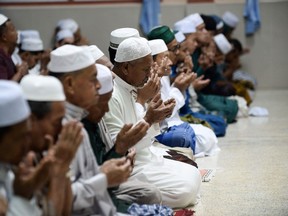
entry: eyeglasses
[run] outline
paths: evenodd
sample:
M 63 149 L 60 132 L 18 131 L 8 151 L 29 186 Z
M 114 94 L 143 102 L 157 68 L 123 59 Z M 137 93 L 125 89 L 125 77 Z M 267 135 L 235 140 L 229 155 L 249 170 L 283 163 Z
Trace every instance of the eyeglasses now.
M 167 49 L 170 51 L 174 53 L 178 52 L 176 51 L 180 49 L 180 44 L 179 43 L 172 48 L 173 49 Z

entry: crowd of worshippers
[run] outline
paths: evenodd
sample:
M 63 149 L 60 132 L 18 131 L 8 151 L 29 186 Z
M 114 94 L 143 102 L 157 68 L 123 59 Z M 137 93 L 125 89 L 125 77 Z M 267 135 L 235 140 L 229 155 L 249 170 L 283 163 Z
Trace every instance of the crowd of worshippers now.
M 145 37 L 141 37 L 137 29 L 125 27 L 113 30 L 110 34 L 110 42 L 107 46 L 109 53 L 109 58 L 95 45 L 90 45 L 87 39 L 82 35 L 78 24 L 72 19 L 64 19 L 59 21 L 55 29 L 53 51 L 44 49 L 38 30 L 29 30 L 17 31 L 12 20 L 0 13 L 0 215 L 73 215 L 77 216 L 96 215 L 106 216 L 123 215 L 193 215 L 190 209 L 198 203 L 200 198 L 201 175 L 194 159 L 214 155 L 220 151 L 217 137 L 224 136 L 228 124 L 236 122 L 238 117 L 245 117 L 257 83 L 252 76 L 241 70 L 241 55 L 248 52 L 232 34 L 240 20 L 230 12 L 225 12 L 223 16 L 192 14 L 176 22 L 173 27 L 163 26 L 154 27 Z

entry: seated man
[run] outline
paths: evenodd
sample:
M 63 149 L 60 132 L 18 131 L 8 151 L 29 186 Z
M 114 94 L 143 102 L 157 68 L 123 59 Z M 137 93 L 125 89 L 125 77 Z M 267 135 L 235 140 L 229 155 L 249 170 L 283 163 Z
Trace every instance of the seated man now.
M 161 142 L 167 145 L 171 146 L 192 147 L 194 154 L 200 154 L 201 156 L 213 154 L 214 150 L 218 148 L 217 143 L 218 141 L 214 133 L 211 129 L 200 124 L 188 124 L 183 122 L 180 118 L 178 112 L 181 107 L 185 104 L 185 99 L 183 95 L 185 91 L 191 83 L 194 75 L 194 80 L 196 77 L 196 73 L 182 72 L 176 77 L 172 87 L 169 79 L 170 71 L 170 66 L 175 62 L 170 60 L 170 56 L 173 56 L 172 59 L 178 58 L 174 52 L 168 50 L 167 44 L 173 48 L 173 44 L 177 44 L 174 34 L 167 28 L 164 26 L 153 29 L 148 36 L 150 38 L 164 38 L 166 45 L 163 40 L 157 40 L 156 44 L 152 44 L 156 41 L 149 42 L 153 48 L 152 52 L 156 61 L 158 57 L 157 65 L 158 64 L 160 68 L 164 61 L 164 57 L 169 58 L 169 62 L 166 61 L 166 65 L 161 67 L 166 67 L 166 72 L 158 74 L 161 78 L 161 97 L 163 101 L 174 97 L 176 101 L 176 105 L 171 116 L 163 121 L 161 125 L 162 134 L 156 137 Z M 175 142 L 177 136 L 180 136 L 179 140 L 185 141 L 180 144 Z M 191 134 L 184 137 L 181 136 L 183 132 Z M 164 131 L 170 132 L 166 134 Z M 193 139 L 190 137 L 193 136 Z
M 110 111 L 106 113 L 104 118 L 113 141 L 116 141 L 117 136 L 125 124 L 134 124 L 139 121 L 146 121 L 150 126 L 163 120 L 167 114 L 162 111 L 155 115 L 151 110 L 156 107 L 163 105 L 163 101 L 159 100 L 160 94 L 156 95 L 150 103 L 143 119 L 140 119 L 135 105 L 134 93 L 137 88 L 141 88 L 147 81 L 152 67 L 152 61 L 151 50 L 146 39 L 140 38 L 128 38 L 121 43 L 117 49 L 113 71 L 116 75 L 113 94 L 109 104 Z M 137 152 L 135 163 L 131 178 L 135 178 L 144 180 L 156 186 L 160 191 L 162 196 L 163 204 L 175 208 L 179 208 L 186 207 L 190 205 L 196 204 L 199 192 L 201 181 L 200 173 L 195 167 L 184 163 L 163 158 L 163 155 L 157 155 L 151 152 L 150 147 L 153 141 L 154 134 L 149 131 L 143 139 L 136 143 L 135 147 Z
M 118 215 L 111 199 L 107 191 L 107 187 L 114 187 L 125 181 L 129 177 L 132 170 L 131 162 L 124 157 L 107 161 L 100 167 L 97 164 L 91 145 L 87 131 L 83 128 L 83 140 L 70 167 L 71 169 L 71 175 L 73 199 L 72 215 L 96 215 L 107 216 Z M 101 87 L 96 77 L 97 71 L 94 60 L 90 52 L 83 48 L 72 45 L 64 45 L 51 52 L 51 60 L 48 65 L 49 73 L 59 79 L 63 85 L 66 98 L 66 112 L 64 122 L 74 119 L 80 121 L 88 114 L 86 110 L 99 101 L 98 90 Z
M 33 75 L 27 75 L 22 79 L 20 84 L 22 88 L 31 110 L 31 123 L 32 127 L 31 136 L 31 148 L 37 155 L 33 158 L 37 165 L 45 154 L 53 156 L 54 162 L 47 178 L 47 183 L 37 198 L 39 203 L 42 207 L 43 213 L 49 215 L 53 214 L 58 215 L 71 215 L 71 209 L 72 197 L 70 180 L 66 176 L 69 170 L 69 166 L 74 157 L 79 145 L 82 140 L 82 133 L 81 135 L 82 124 L 75 121 L 69 122 L 62 127 L 62 120 L 65 114 L 65 96 L 62 85 L 59 80 L 51 76 Z
M 48 171 L 50 167 L 51 160 L 43 160 L 39 166 L 33 170 L 25 163 L 22 160 L 27 154 L 30 149 L 30 141 L 31 123 L 29 118 L 30 114 L 30 110 L 21 89 L 15 82 L 7 81 L 0 81 L 0 164 L 0 215 L 14 215 L 18 216 L 23 215 L 39 216 L 43 214 L 40 209 L 31 198 L 34 197 L 34 192 L 37 190 L 42 188 L 43 183 L 45 183 Z
M 107 131 L 105 123 L 102 119 L 105 113 L 109 111 L 108 103 L 112 95 L 113 89 L 113 83 L 112 72 L 106 67 L 104 65 L 96 64 L 97 72 L 98 72 L 97 77 L 102 86 L 99 90 L 99 102 L 88 109 L 89 115 L 82 121 L 89 135 L 91 144 L 98 163 L 100 165 L 108 159 L 115 158 L 119 158 L 126 155 L 134 157 L 131 159 L 134 160 L 135 150 L 131 149 L 129 153 L 128 152 L 131 147 L 129 144 L 132 139 L 140 140 L 146 134 L 146 128 L 143 132 L 139 126 L 132 127 L 132 125 L 125 125 L 119 134 L 114 145 L 111 139 L 110 135 Z M 127 212 L 127 208 L 133 203 L 144 204 L 161 204 L 161 195 L 158 189 L 154 185 L 135 179 L 128 179 L 128 181 L 122 184 L 117 189 L 110 190 L 110 194 L 117 209 L 121 212 Z

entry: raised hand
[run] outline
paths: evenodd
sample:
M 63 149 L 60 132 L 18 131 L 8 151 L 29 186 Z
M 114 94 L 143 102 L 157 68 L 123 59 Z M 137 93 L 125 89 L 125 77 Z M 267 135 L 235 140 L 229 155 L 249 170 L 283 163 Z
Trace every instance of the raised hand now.
M 119 159 L 112 159 L 104 162 L 100 168 L 101 172 L 102 172 L 105 174 L 106 174 L 108 185 L 108 187 L 112 187 L 117 186 L 122 183 L 126 181 L 129 177 L 131 173 L 133 168 L 132 169 L 131 161 L 125 157 L 123 157 Z
M 125 155 L 129 148 L 130 149 L 132 147 L 145 136 L 149 128 L 149 124 L 148 123 L 144 121 L 140 121 L 139 123 L 134 126 L 131 124 L 125 124 L 123 128 L 121 129 L 116 138 L 115 145 L 115 149 L 117 153 L 121 155 Z
M 50 156 L 48 155 L 43 158 L 42 159 L 38 165 L 34 166 L 33 163 L 36 157 L 34 152 L 29 152 L 23 162 L 21 162 L 15 172 L 14 189 L 14 193 L 19 196 L 29 199 L 32 197 L 34 192 L 42 188 L 49 181 L 51 173 L 51 169 L 54 159 Z
M 197 75 L 193 72 L 194 73 L 182 73 L 177 76 L 174 81 L 174 86 L 180 90 L 182 92 L 184 92 L 192 82 L 196 79 Z
M 210 82 L 210 79 L 204 79 L 204 75 L 201 75 L 192 82 L 193 88 L 196 90 L 194 91 L 198 91 L 202 89 L 207 86 Z
M 138 89 L 137 94 L 137 102 L 143 105 L 147 102 L 150 101 L 157 92 L 159 92 L 160 88 L 160 78 L 157 73 L 158 67 L 156 64 L 154 64 L 151 70 L 153 70 L 153 72 L 151 72 L 151 75 L 147 83 L 140 89 Z

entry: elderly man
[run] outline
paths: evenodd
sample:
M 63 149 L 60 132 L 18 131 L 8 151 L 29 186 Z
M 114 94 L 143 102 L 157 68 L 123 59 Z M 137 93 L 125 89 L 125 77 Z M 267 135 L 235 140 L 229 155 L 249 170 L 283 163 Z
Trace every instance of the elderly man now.
M 134 160 L 135 150 L 129 150 L 130 147 L 129 142 L 134 139 L 139 140 L 144 136 L 148 127 L 142 129 L 138 126 L 132 127 L 132 125 L 125 125 L 121 130 L 116 139 L 115 146 L 113 143 L 105 123 L 102 119 L 105 113 L 109 111 L 108 103 L 112 95 L 113 89 L 113 80 L 111 71 L 106 67 L 102 65 L 96 64 L 98 75 L 97 77 L 101 84 L 101 88 L 99 90 L 99 103 L 94 105 L 88 110 L 90 114 L 83 121 L 84 125 L 88 132 L 94 153 L 99 164 L 101 164 L 106 160 L 112 158 L 119 158 L 128 153 L 127 156 Z M 122 184 L 117 188 L 110 191 L 110 194 L 118 210 L 125 212 L 132 203 L 145 204 L 157 204 L 161 203 L 161 195 L 159 191 L 155 186 L 136 179 L 129 179 L 128 181 Z
M 70 180 L 66 176 L 69 169 L 69 166 L 74 157 L 79 145 L 82 140 L 82 133 L 81 135 L 82 124 L 75 121 L 72 121 L 66 124 L 62 127 L 62 120 L 65 114 L 65 96 L 62 85 L 59 80 L 51 76 L 33 75 L 27 75 L 22 79 L 20 84 L 22 88 L 31 110 L 31 120 L 32 130 L 31 134 L 32 140 L 31 148 L 38 155 L 33 159 L 37 162 L 44 157 L 43 153 L 47 152 L 53 156 L 55 160 L 50 171 L 45 189 L 41 191 L 41 195 L 38 200 L 43 207 L 43 212 L 48 215 L 52 214 L 59 215 L 70 215 L 72 201 L 71 184 Z
M 166 114 L 163 111 L 159 113 L 151 115 L 151 108 L 163 105 L 162 101 L 157 99 L 153 98 L 148 107 L 145 116 L 141 119 L 137 112 L 135 104 L 135 100 L 133 95 L 137 88 L 141 88 L 145 84 L 149 77 L 152 64 L 151 50 L 146 39 L 140 38 L 128 38 L 120 44 L 116 53 L 115 62 L 113 71 L 116 75 L 115 81 L 115 85 L 112 98 L 109 102 L 110 111 L 106 113 L 104 119 L 111 135 L 113 141 L 115 142 L 118 134 L 126 123 L 134 124 L 139 121 L 145 121 L 151 125 L 164 119 Z M 136 178 L 144 180 L 154 185 L 160 190 L 164 204 L 174 208 L 180 208 L 197 203 L 197 197 L 201 183 L 199 171 L 193 166 L 176 161 L 163 158 L 163 154 L 159 156 L 150 151 L 150 147 L 153 141 L 154 134 L 148 131 L 148 134 L 141 140 L 134 145 L 137 151 L 135 165 L 131 178 Z
M 117 215 L 116 210 L 111 200 L 107 191 L 107 187 L 111 187 L 116 186 L 125 181 L 129 176 L 132 169 L 131 162 L 124 157 L 107 161 L 99 168 L 95 158 L 87 132 L 83 128 L 83 140 L 71 165 L 71 174 L 73 198 L 73 204 L 72 215 L 101 215 L 108 216 Z M 64 45 L 51 52 L 51 60 L 48 66 L 51 75 L 55 76 L 62 82 L 66 98 L 66 109 L 65 122 L 74 119 L 81 121 L 87 114 L 87 110 L 98 101 L 98 92 L 100 85 L 96 77 L 97 73 L 94 60 L 90 52 L 83 48 L 72 45 Z
M 184 123 L 179 116 L 178 111 L 185 103 L 185 99 L 183 95 L 188 88 L 192 83 L 193 78 L 195 81 L 196 74 L 192 73 L 178 72 L 172 87 L 171 86 L 169 77 L 170 71 L 168 71 L 165 76 L 161 77 L 161 96 L 164 101 L 171 98 L 176 98 L 176 105 L 171 116 L 163 121 L 161 126 L 161 130 L 164 131 L 169 130 L 167 131 L 176 130 L 185 131 L 190 134 L 194 136 L 195 141 L 193 142 L 191 141 L 189 145 L 193 150 L 194 154 L 207 155 L 211 155 L 211 152 L 215 152 L 213 149 L 217 148 L 217 139 L 214 133 L 211 129 L 204 126 L 200 124 L 190 124 L 193 130 L 189 129 L 189 124 Z M 175 55 L 176 55 L 176 63 L 173 60 L 174 65 L 177 64 L 177 55 L 171 51 L 171 44 L 177 44 L 175 37 L 171 30 L 165 26 L 164 26 L 153 29 L 148 35 L 149 38 L 163 38 L 167 46 L 167 52 L 169 53 L 169 57 Z M 175 146 L 179 145 L 182 147 L 180 143 L 176 143 L 170 140 L 173 138 L 170 135 L 168 141 L 166 138 L 167 133 L 162 133 L 162 135 L 157 137 L 157 139 L 167 145 L 175 147 Z M 166 47 L 165 43 L 160 45 L 165 48 Z M 157 53 L 154 49 L 152 53 Z M 185 38 L 182 33 L 183 41 Z M 157 48 L 154 45 L 153 48 Z
M 22 160 L 30 149 L 30 141 L 29 137 L 31 132 L 31 123 L 29 119 L 30 111 L 29 107 L 25 99 L 21 88 L 14 82 L 0 80 L 0 152 L 0 214 L 3 215 L 38 215 L 42 215 L 42 212 L 32 199 L 35 191 L 41 189 L 46 180 L 51 164 L 51 160 L 47 158 L 41 161 L 39 165 L 34 169 L 27 164 L 28 157 L 25 158 L 26 162 L 21 162 Z
M 0 79 L 12 80 L 16 81 L 20 81 L 23 76 L 28 73 L 28 68 L 27 63 L 23 62 L 22 63 L 21 65 L 15 66 L 12 60 L 11 56 L 13 53 L 17 45 L 17 32 L 11 20 L 3 14 L 0 14 Z

